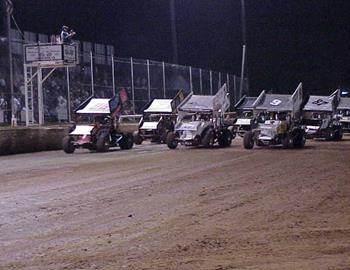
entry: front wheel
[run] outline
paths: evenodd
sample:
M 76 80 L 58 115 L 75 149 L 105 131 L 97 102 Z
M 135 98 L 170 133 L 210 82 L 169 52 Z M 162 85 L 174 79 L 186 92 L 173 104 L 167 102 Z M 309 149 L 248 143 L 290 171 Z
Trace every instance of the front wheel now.
M 254 139 L 253 132 L 251 131 L 247 131 L 244 135 L 243 140 L 243 144 L 245 149 L 252 149 L 254 146 Z
M 229 147 L 231 145 L 232 141 L 232 133 L 228 130 L 223 130 L 218 139 L 219 146 L 222 147 Z
M 341 129 L 339 132 L 338 140 L 342 140 L 343 136 L 343 132 Z
M 214 133 L 213 128 L 212 130 L 211 128 L 207 130 L 204 134 L 201 141 L 202 141 L 202 145 L 207 148 L 213 147 L 214 143 Z
M 335 139 L 335 132 L 332 130 L 330 130 L 326 137 L 326 140 L 331 141 Z
M 139 131 L 135 131 L 133 134 L 134 143 L 137 145 L 138 145 L 142 144 L 143 140 L 143 138 L 140 134 Z
M 293 147 L 296 148 L 303 148 L 305 146 L 306 138 L 304 134 L 297 134 L 293 139 Z
M 338 141 L 342 140 L 343 134 L 342 130 L 337 130 L 334 137 L 335 140 Z
M 130 134 L 125 134 L 127 135 L 122 135 L 124 136 L 120 139 L 119 144 L 120 148 L 124 150 L 127 150 L 132 148 L 133 146 L 134 141 L 133 140 L 133 136 Z
M 288 149 L 286 148 L 290 148 L 293 143 L 293 141 L 290 135 L 288 133 L 282 140 L 282 142 L 283 148 Z
M 234 138 L 232 133 L 228 130 L 226 130 L 226 135 L 227 133 L 226 140 L 226 145 L 224 146 L 229 147 L 230 147 L 232 143 L 232 141 Z
M 107 133 L 103 133 L 98 136 L 96 144 L 96 151 L 99 152 L 107 152 L 109 150 L 110 144 L 109 134 Z
M 167 135 L 166 141 L 167 145 L 170 149 L 176 149 L 178 144 L 178 142 L 176 138 L 176 134 L 173 132 L 169 132 Z
M 74 141 L 73 137 L 69 136 L 65 136 L 62 141 L 62 147 L 65 153 L 70 154 L 74 153 L 75 150 Z

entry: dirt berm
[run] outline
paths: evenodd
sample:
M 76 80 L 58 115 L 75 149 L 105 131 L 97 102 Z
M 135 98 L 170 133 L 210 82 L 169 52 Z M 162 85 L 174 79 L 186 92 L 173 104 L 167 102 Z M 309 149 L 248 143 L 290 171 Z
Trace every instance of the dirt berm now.
M 21 153 L 38 152 L 36 151 L 56 150 L 61 149 L 62 139 L 65 134 L 67 134 L 68 126 L 48 126 L 44 127 L 32 127 L 0 128 L 0 155 L 4 155 Z

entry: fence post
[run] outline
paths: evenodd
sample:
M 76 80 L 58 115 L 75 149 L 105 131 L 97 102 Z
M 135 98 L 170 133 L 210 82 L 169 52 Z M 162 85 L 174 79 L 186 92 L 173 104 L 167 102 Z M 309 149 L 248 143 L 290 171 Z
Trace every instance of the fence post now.
M 192 82 L 193 84 L 192 79 L 192 68 L 193 67 L 189 66 L 189 70 L 190 80 L 190 91 L 193 92 L 193 85 Z
M 134 85 L 134 79 L 133 64 L 133 59 L 131 56 L 130 60 L 131 70 L 131 89 L 132 93 L 133 107 L 133 113 L 135 113 L 135 100 Z
M 246 45 L 243 45 L 242 60 L 241 73 L 240 84 L 239 97 L 237 98 L 241 98 L 243 91 L 244 76 L 245 68 L 245 59 L 246 49 Z
M 234 76 L 234 96 L 235 102 L 237 100 L 237 96 L 236 89 L 237 85 L 236 84 L 236 75 L 232 75 Z
M 42 68 L 40 67 L 38 67 L 38 101 L 38 105 L 39 113 L 38 111 L 39 117 L 39 125 L 43 125 L 44 123 L 44 113 L 43 98 L 42 81 Z
M 71 122 L 71 106 L 70 89 L 70 79 L 69 68 L 67 65 L 66 70 L 67 87 L 67 104 L 68 102 L 67 106 L 68 118 L 68 122 Z
M 114 96 L 116 94 L 115 81 L 115 76 L 114 72 L 115 74 L 114 61 L 114 56 L 112 53 L 111 57 L 112 73 L 112 84 L 113 92 Z
M 10 95 L 11 116 L 11 120 L 10 121 L 11 127 L 17 126 L 16 122 L 17 120 L 15 115 L 14 100 L 14 74 L 13 65 L 12 52 L 12 48 L 11 27 L 11 16 L 10 11 L 6 11 L 6 25 L 7 29 L 8 47 L 8 54 L 9 74 Z M 3 3 L 4 7 L 6 6 L 5 2 L 4 4 Z M 4 21 L 5 23 L 5 20 L 1 20 Z
M 150 80 L 150 64 L 148 58 L 147 60 L 147 73 L 148 89 L 148 101 L 152 100 L 151 99 L 151 95 Z
M 226 81 L 228 92 L 230 90 L 229 85 L 229 75 L 227 72 L 226 77 Z
M 33 119 L 30 121 L 34 122 L 34 101 L 33 92 L 34 94 L 33 87 L 34 87 L 33 84 L 33 80 L 30 81 L 31 96 L 31 100 L 30 105 L 31 109 L 31 113 L 30 117 L 32 117 L 29 119 Z M 30 67 L 30 75 L 32 78 L 33 71 L 33 67 Z
M 92 51 L 90 51 L 90 67 L 91 71 L 90 76 L 91 74 L 91 87 L 92 95 L 96 94 L 93 92 L 95 92 L 94 89 L 94 78 L 93 63 L 93 58 Z
M 200 93 L 203 94 L 202 87 L 202 70 L 201 67 L 199 71 L 200 81 Z
M 25 63 L 24 62 L 23 68 L 24 66 L 24 77 L 25 97 L 25 106 L 26 110 L 25 112 L 26 122 L 26 126 L 30 125 L 29 124 L 29 107 L 28 92 L 28 88 L 27 67 Z
M 230 90 L 229 75 L 227 72 L 226 77 L 226 82 L 227 88 L 227 92 L 230 93 L 230 97 L 231 95 Z
M 165 64 L 166 63 L 162 62 L 163 77 L 163 97 L 166 98 L 166 94 L 165 79 Z
M 210 94 L 213 95 L 212 81 L 212 72 L 210 69 Z

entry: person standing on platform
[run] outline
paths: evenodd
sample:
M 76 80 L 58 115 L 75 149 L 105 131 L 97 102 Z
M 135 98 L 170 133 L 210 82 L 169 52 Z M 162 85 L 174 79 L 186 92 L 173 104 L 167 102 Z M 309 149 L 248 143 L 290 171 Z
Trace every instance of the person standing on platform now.
M 60 37 L 61 37 L 61 42 L 64 44 L 72 44 L 72 37 L 77 34 L 76 33 L 74 30 L 71 29 L 69 32 L 69 27 L 67 26 L 62 26 L 62 29 Z

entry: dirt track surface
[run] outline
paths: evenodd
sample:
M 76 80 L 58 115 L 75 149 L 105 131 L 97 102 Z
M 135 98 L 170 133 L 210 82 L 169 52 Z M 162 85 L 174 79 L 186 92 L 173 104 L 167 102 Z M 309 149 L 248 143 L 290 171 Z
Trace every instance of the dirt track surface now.
M 70 155 L 58 151 L 0 157 L 0 269 L 168 269 L 332 269 L 350 269 L 350 136 L 341 142 L 308 142 L 304 150 L 264 149 L 244 150 L 238 138 L 229 149 L 194 149 L 181 147 L 175 150 L 169 150 L 163 145 L 140 145 L 129 151 L 116 150 L 108 153 L 98 154 L 82 150 Z

